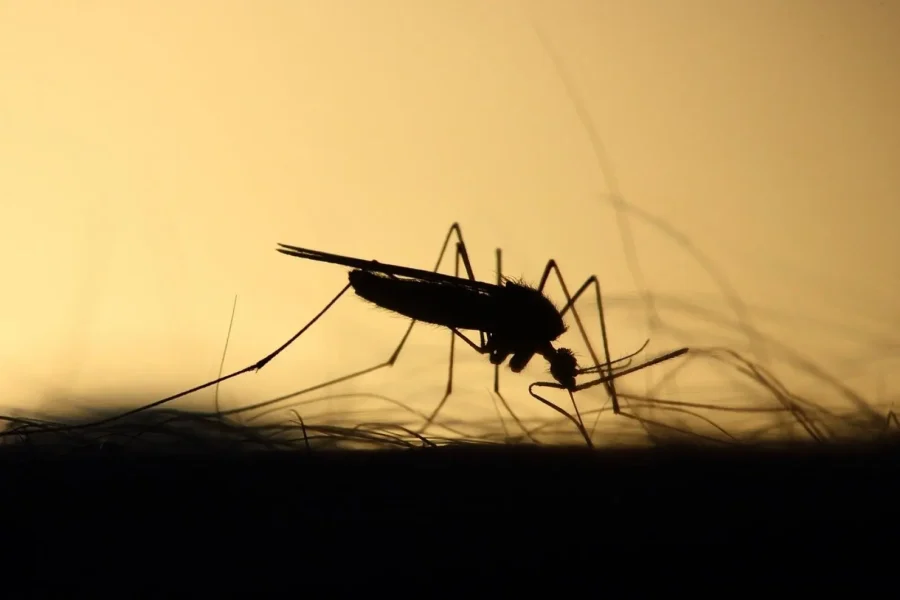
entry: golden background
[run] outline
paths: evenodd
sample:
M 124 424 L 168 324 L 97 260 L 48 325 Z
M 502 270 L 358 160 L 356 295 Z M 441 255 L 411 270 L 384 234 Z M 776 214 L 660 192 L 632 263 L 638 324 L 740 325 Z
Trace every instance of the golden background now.
M 237 307 L 225 364 L 226 372 L 250 364 L 281 343 L 317 312 L 346 282 L 346 268 L 285 257 L 273 250 L 278 242 L 430 269 L 450 223 L 460 221 L 478 277 L 494 281 L 494 247 L 504 248 L 504 272 L 536 283 L 548 258 L 557 258 L 573 290 L 592 272 L 602 281 L 613 355 L 632 353 L 649 336 L 649 356 L 683 345 L 725 345 L 768 367 L 793 391 L 844 414 L 887 415 L 898 390 L 898 207 L 900 3 L 865 1 L 632 0 L 611 2 L 333 1 L 48 2 L 0 1 L 0 248 L 4 279 L 0 305 L 0 376 L 6 413 L 68 413 L 102 405 L 135 406 L 212 378 L 218 371 L 235 294 Z M 349 295 L 310 332 L 263 370 L 223 385 L 220 402 L 229 407 L 284 394 L 387 358 L 406 323 Z M 396 367 L 340 389 L 389 395 L 428 413 L 444 390 L 448 333 L 419 325 Z M 773 398 L 720 364 L 692 359 L 667 397 L 696 402 L 772 406 Z M 488 361 L 458 344 L 456 382 L 447 417 L 482 424 L 495 420 Z M 396 406 L 371 398 L 339 398 L 303 407 L 308 420 L 365 409 L 389 419 Z M 500 384 L 522 414 L 553 415 L 526 396 L 527 383 L 541 378 L 545 367 L 538 358 L 523 376 L 503 371 Z M 675 361 L 619 381 L 636 394 L 675 368 Z M 798 362 L 800 356 L 865 397 L 866 408 Z M 558 55 L 593 125 L 584 124 L 550 51 Z M 175 404 L 212 409 L 212 389 Z M 753 429 L 755 415 L 738 413 L 728 427 Z M 608 427 L 633 429 L 636 424 L 604 416 Z M 548 293 L 561 305 L 559 288 L 551 283 Z

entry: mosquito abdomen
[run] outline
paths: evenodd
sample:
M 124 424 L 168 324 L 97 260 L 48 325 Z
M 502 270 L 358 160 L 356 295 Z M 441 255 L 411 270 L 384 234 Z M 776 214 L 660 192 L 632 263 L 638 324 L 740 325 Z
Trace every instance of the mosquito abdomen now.
M 460 329 L 479 330 L 492 335 L 492 346 L 502 354 L 538 352 L 566 330 L 562 319 L 550 300 L 534 288 L 511 282 L 485 289 L 478 289 L 451 283 L 393 277 L 359 269 L 349 272 L 350 283 L 358 295 L 378 306 L 420 321 Z
M 391 277 L 362 270 L 354 270 L 349 273 L 349 280 L 357 295 L 376 305 L 416 320 L 442 326 L 463 329 L 489 331 L 496 325 L 499 308 L 496 298 L 469 288 L 445 283 Z

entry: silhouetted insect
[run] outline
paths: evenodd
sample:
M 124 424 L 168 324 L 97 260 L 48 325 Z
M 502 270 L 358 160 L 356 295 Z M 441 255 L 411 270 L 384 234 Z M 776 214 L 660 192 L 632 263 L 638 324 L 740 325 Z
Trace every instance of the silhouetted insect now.
M 539 382 L 528 389 L 532 396 L 572 420 L 591 443 L 582 422 L 535 393 L 534 386 L 556 387 L 571 392 L 605 384 L 612 401 L 614 414 L 620 412 L 613 379 L 622 373 L 614 373 L 612 365 L 630 357 L 612 361 L 609 354 L 599 286 L 596 277 L 592 276 L 571 296 L 554 259 L 548 262 L 537 288 L 502 276 L 501 251 L 497 250 L 497 284 L 476 281 L 459 225 L 454 223 L 447 233 L 434 270 L 429 271 L 356 258 L 281 244 L 277 251 L 290 256 L 350 267 L 349 282 L 331 302 L 326 310 L 351 287 L 363 299 L 411 319 L 408 329 L 387 361 L 339 379 L 343 381 L 395 363 L 416 321 L 421 321 L 449 328 L 452 333 L 447 387 L 444 395 L 427 420 L 420 433 L 430 425 L 452 392 L 454 345 L 457 336 L 479 353 L 488 355 L 495 368 L 494 390 L 509 412 L 518 420 L 499 390 L 499 366 L 508 359 L 512 372 L 521 372 L 537 353 L 549 363 L 549 370 L 556 383 Z M 575 301 L 592 285 L 595 289 L 604 343 L 605 361 L 601 363 L 593 349 L 574 306 Z M 594 362 L 590 368 L 580 368 L 572 351 L 566 348 L 556 348 L 552 345 L 567 329 L 562 316 L 571 310 Z M 551 272 L 556 274 L 567 300 L 561 311 L 542 292 Z M 437 272 L 453 234 L 457 237 L 455 271 L 453 276 Z M 256 365 L 260 368 L 291 344 L 306 328 Z M 600 378 L 580 385 L 576 385 L 576 376 L 586 373 L 600 374 Z M 473 341 L 460 330 L 479 331 L 480 344 Z M 631 372 L 684 352 L 679 352 L 626 371 Z M 467 278 L 459 277 L 460 261 L 464 266 Z
M 614 379 L 683 354 L 688 350 L 683 348 L 629 368 L 630 359 L 644 349 L 614 361 L 610 359 L 600 288 L 596 276 L 591 276 L 571 295 L 555 260 L 548 261 L 537 289 L 502 276 L 501 251 L 497 248 L 497 284 L 476 281 L 459 225 L 455 223 L 448 230 L 433 272 L 279 244 L 278 250 L 287 255 L 351 267 L 348 283 L 302 328 L 284 343 L 259 361 L 242 369 L 163 399 L 97 422 L 61 428 L 76 429 L 105 424 L 158 406 L 249 372 L 261 369 L 307 331 L 352 287 L 360 297 L 411 319 L 408 328 L 390 357 L 383 362 L 298 392 L 294 396 L 352 379 L 395 364 L 417 320 L 447 327 L 451 332 L 450 358 L 446 391 L 419 433 L 431 424 L 452 392 L 455 341 L 458 336 L 479 353 L 487 354 L 494 367 L 494 391 L 524 432 L 530 435 L 499 391 L 499 367 L 508 357 L 511 370 L 521 372 L 537 353 L 546 359 L 555 382 L 535 382 L 528 387 L 531 396 L 572 421 L 591 447 L 591 438 L 584 426 L 572 393 L 604 384 L 611 399 L 613 412 L 620 414 Z M 601 362 L 594 351 L 574 304 L 591 287 L 595 293 L 603 340 L 605 360 Z M 565 348 L 554 348 L 553 343 L 567 328 L 562 319 L 570 310 L 591 356 L 592 366 L 580 368 L 573 353 Z M 577 418 L 534 392 L 537 387 L 559 388 L 569 392 Z M 566 299 L 564 307 L 559 311 L 542 292 L 551 273 L 556 275 Z M 454 276 L 437 273 L 453 234 L 457 237 Z M 466 329 L 479 331 L 480 344 L 476 344 L 460 331 Z M 575 378 L 586 374 L 597 375 L 595 379 L 579 384 Z M 260 403 L 250 408 L 258 408 L 286 399 L 286 397 Z M 459 277 L 460 261 L 465 266 L 467 278 Z

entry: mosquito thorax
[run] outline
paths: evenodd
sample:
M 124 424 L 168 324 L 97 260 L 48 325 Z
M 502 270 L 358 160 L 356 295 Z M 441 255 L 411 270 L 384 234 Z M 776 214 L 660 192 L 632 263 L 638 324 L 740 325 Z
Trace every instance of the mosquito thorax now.
M 508 296 L 509 301 L 505 307 L 506 311 L 505 317 L 507 321 L 514 323 L 521 329 L 517 335 L 521 337 L 530 337 L 532 342 L 538 344 L 555 340 L 567 330 L 562 318 L 553 302 L 539 290 L 523 283 L 507 279 L 504 283 L 504 289 Z

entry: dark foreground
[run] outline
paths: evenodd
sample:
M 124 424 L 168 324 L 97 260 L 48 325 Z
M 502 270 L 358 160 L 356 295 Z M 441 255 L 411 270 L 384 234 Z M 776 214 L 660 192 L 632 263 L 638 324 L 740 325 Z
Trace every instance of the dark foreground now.
M 816 556 L 844 561 L 849 558 L 888 556 L 895 552 L 900 526 L 900 445 L 887 443 L 857 446 L 776 448 L 764 450 L 674 449 L 588 452 L 580 449 L 516 448 L 441 448 L 380 452 L 159 455 L 112 451 L 57 455 L 46 452 L 0 452 L 4 547 L 18 560 L 65 577 L 66 584 L 133 573 L 135 590 L 161 587 L 160 573 L 179 572 L 211 590 L 228 589 L 250 571 L 258 583 L 293 588 L 312 578 L 327 578 L 336 585 L 356 579 L 371 566 L 391 586 L 402 577 L 440 570 L 457 576 L 508 571 L 530 576 L 565 563 L 589 579 L 614 576 L 606 556 L 611 553 L 648 572 L 679 559 L 693 560 L 691 569 L 706 569 L 693 554 L 714 548 L 719 557 L 740 555 L 748 573 L 770 568 L 786 569 L 785 556 L 795 563 Z M 25 578 L 32 586 L 57 580 Z

